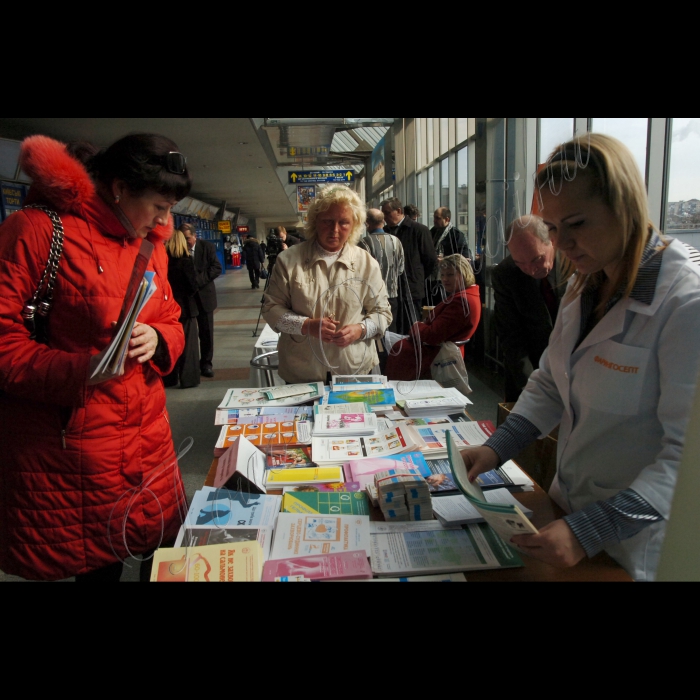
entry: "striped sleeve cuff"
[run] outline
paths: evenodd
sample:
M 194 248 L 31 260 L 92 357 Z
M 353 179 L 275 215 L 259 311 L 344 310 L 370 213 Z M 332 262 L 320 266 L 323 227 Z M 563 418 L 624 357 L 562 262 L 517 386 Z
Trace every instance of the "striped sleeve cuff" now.
M 526 418 L 516 414 L 511 414 L 490 439 L 484 444 L 496 452 L 500 459 L 499 466 L 518 455 L 522 450 L 540 437 L 540 430 Z
M 595 503 L 582 510 L 567 516 L 564 518 L 588 556 L 592 557 L 611 546 L 633 537 L 651 524 L 662 521 L 663 517 L 644 499 L 632 489 L 626 489 L 606 501 Z

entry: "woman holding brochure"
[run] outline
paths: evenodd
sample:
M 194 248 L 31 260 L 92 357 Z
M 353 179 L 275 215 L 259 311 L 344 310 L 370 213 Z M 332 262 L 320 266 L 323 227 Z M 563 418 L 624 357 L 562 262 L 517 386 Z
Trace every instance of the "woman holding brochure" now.
M 34 339 L 22 315 L 46 268 L 54 226 L 46 212 L 32 207 L 12 215 L 0 228 L 0 420 L 4 427 L 0 440 L 0 570 L 32 580 L 57 580 L 75 576 L 79 582 L 118 581 L 127 556 L 144 557 L 176 536 L 186 505 L 167 415 L 162 378 L 172 370 L 185 345 L 179 311 L 168 281 L 168 263 L 163 241 L 172 233 L 171 207 L 190 192 L 191 182 L 184 159 L 171 140 L 156 135 L 131 135 L 100 152 L 85 143 L 70 147 L 41 135 L 23 141 L 19 164 L 33 181 L 26 204 L 43 205 L 59 215 L 64 231 L 63 251 L 58 266 L 47 338 Z M 137 257 L 146 249 L 151 254 L 146 268 L 157 288 L 141 311 L 128 343 L 125 364 L 117 375 L 96 372 L 113 336 Z
M 516 455 L 522 448 L 559 426 L 557 473 L 550 494 L 568 515 L 542 529 L 539 534 L 514 537 L 512 541 L 528 554 L 556 566 L 568 567 L 605 550 L 637 580 L 654 580 L 671 505 L 690 412 L 696 389 L 700 359 L 700 269 L 681 242 L 661 236 L 650 222 L 644 181 L 629 150 L 614 138 L 594 134 L 557 147 L 537 178 L 542 215 L 554 244 L 567 259 L 572 275 L 547 350 L 508 419 L 485 445 L 462 453 L 471 481 Z

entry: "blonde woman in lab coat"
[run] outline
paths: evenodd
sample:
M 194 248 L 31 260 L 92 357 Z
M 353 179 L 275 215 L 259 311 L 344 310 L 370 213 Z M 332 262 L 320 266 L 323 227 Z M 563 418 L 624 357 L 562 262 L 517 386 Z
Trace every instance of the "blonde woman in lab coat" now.
M 621 142 L 603 135 L 589 135 L 556 148 L 537 180 L 543 217 L 552 240 L 575 273 L 570 281 L 548 348 L 509 418 L 485 445 L 462 453 L 472 479 L 514 457 L 522 448 L 559 426 L 557 474 L 549 494 L 568 514 L 543 528 L 538 535 L 514 537 L 512 542 L 532 556 L 558 567 L 570 567 L 605 550 L 636 580 L 654 580 L 671 505 L 689 415 L 697 385 L 700 356 L 700 266 L 690 258 L 696 252 L 676 240 L 663 238 L 650 223 L 644 182 L 631 153 Z

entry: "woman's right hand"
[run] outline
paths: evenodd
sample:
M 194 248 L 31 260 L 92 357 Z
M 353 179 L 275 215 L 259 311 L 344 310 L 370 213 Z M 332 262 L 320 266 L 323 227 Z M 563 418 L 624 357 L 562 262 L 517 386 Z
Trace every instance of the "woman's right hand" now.
M 302 326 L 302 334 L 318 338 L 323 342 L 331 342 L 335 335 L 337 329 L 338 323 L 329 317 L 317 319 L 307 319 Z
M 482 446 L 470 448 L 460 452 L 467 469 L 470 483 L 473 483 L 479 475 L 494 470 L 500 466 L 500 458 L 494 450 L 488 447 Z

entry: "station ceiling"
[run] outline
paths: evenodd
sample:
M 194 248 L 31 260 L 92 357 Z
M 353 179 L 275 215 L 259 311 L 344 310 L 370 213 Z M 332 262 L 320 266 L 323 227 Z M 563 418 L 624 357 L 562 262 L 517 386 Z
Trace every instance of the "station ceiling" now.
M 226 201 L 228 208 L 240 207 L 241 213 L 249 219 L 257 218 L 287 220 L 296 218 L 295 198 L 286 182 L 286 167 L 351 167 L 356 173 L 362 169 L 364 159 L 387 130 L 389 125 L 364 126 L 362 120 L 332 120 L 342 122 L 357 122 L 357 129 L 341 124 L 321 125 L 300 123 L 291 127 L 271 126 L 265 118 L 0 118 L 0 138 L 19 140 L 33 134 L 43 134 L 63 141 L 87 140 L 99 147 L 105 147 L 125 135 L 139 132 L 160 133 L 172 139 L 187 157 L 194 184 L 191 196 L 217 206 Z M 332 145 L 326 158 L 286 157 L 294 145 L 302 146 Z

